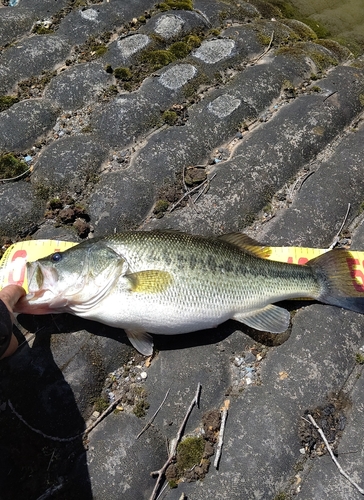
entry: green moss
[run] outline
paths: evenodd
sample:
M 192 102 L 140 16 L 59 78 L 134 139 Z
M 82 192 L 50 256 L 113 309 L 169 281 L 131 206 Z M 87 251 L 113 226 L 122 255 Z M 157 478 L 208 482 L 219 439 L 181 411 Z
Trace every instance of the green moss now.
M 302 48 L 299 47 L 295 45 L 296 46 L 287 46 L 281 47 L 276 50 L 276 55 L 289 55 L 293 57 L 298 58 L 302 57 L 305 53 Z
M 197 91 L 199 87 L 204 85 L 211 84 L 211 82 L 208 77 L 204 73 L 200 72 L 197 76 L 188 82 L 183 88 L 183 92 L 185 97 L 188 98 L 192 97 Z
M 47 208 L 52 209 L 50 210 L 61 209 L 63 206 L 63 204 L 59 197 L 54 197 L 49 200 L 47 204 Z
M 188 44 L 180 41 L 181 42 L 176 42 L 171 45 L 168 50 L 173 54 L 176 59 L 181 59 L 187 56 L 191 50 Z
M 145 399 L 141 399 L 136 402 L 134 407 L 133 409 L 133 413 L 139 418 L 141 418 L 145 416 L 146 414 L 146 412 L 150 405 L 149 404 Z
M 269 45 L 271 38 L 272 37 L 264 34 L 265 33 L 259 32 L 258 31 L 257 37 L 258 41 L 263 45 Z
M 34 185 L 34 188 L 37 199 L 38 198 L 41 200 L 48 200 L 52 194 L 52 189 L 44 184 L 40 183 Z
M 158 216 L 159 215 L 163 214 L 168 209 L 169 205 L 168 201 L 161 199 L 157 201 L 154 208 L 153 213 Z
M 173 111 L 168 110 L 163 113 L 162 118 L 164 122 L 171 126 L 175 124 L 178 118 L 178 117 L 177 113 Z
M 102 397 L 98 397 L 100 398 L 96 398 L 94 402 L 94 410 L 100 413 L 103 413 L 109 406 L 109 402 L 105 399 Z
M 215 36 L 219 36 L 221 32 L 221 29 L 215 28 L 213 28 L 208 31 L 208 35 Z
M 273 500 L 287 500 L 288 497 L 287 497 L 286 493 L 282 492 L 280 493 L 279 493 L 275 496 Z
M 201 39 L 199 36 L 191 34 L 192 35 L 188 35 L 185 39 L 185 41 L 191 50 L 200 46 L 201 44 Z
M 130 69 L 126 67 L 119 67 L 114 69 L 114 76 L 118 79 L 125 81 L 128 81 L 132 79 L 132 73 Z
M 337 42 L 333 40 L 329 39 L 319 39 L 314 42 L 326 48 L 332 52 L 339 59 L 346 59 L 350 57 L 350 50 L 345 47 L 341 45 Z
M 205 442 L 204 438 L 200 436 L 201 437 L 188 437 L 178 444 L 177 449 L 177 457 L 176 466 L 179 474 L 183 475 L 184 471 L 191 469 L 194 465 L 199 465 L 203 457 L 205 446 Z
M 103 99 L 107 100 L 112 98 L 116 96 L 118 93 L 118 89 L 116 85 L 111 85 L 103 91 Z
M 280 10 L 282 16 L 289 19 L 297 18 L 299 14 L 297 9 L 290 3 L 292 2 L 281 0 L 270 0 L 270 3 L 276 7 Z
M 313 19 L 306 18 L 302 20 L 302 21 L 306 24 L 315 32 L 319 39 L 320 38 L 328 38 L 330 35 L 330 31 L 323 26 L 322 24 L 317 21 Z
M 165 1 L 157 5 L 158 6 L 160 10 L 164 11 L 172 9 L 181 10 L 193 10 L 193 1 L 191 0 L 165 0 Z
M 102 56 L 103 55 L 107 52 L 107 46 L 103 45 L 94 45 L 90 47 L 90 50 L 93 56 L 97 57 L 97 58 Z
M 0 96 L 0 112 L 1 112 L 7 109 L 17 102 L 19 102 L 19 99 L 15 96 L 6 95 L 4 96 Z
M 322 52 L 314 50 L 312 50 L 308 52 L 308 56 L 312 59 L 319 71 L 322 71 L 331 66 L 336 66 L 338 63 L 337 59 L 334 58 L 329 55 L 323 54 Z
M 42 24 L 36 24 L 34 28 L 33 29 L 33 33 L 41 35 L 45 35 L 54 33 L 54 30 L 49 27 L 45 26 Z
M 143 62 L 148 62 L 151 66 L 153 70 L 159 69 L 173 62 L 176 58 L 170 50 L 160 49 L 162 50 L 146 51 L 142 56 Z
M 358 57 L 363 54 L 364 50 L 364 38 L 360 40 L 361 39 L 356 39 L 354 38 L 356 37 L 352 36 L 349 38 L 341 37 L 335 38 L 335 42 L 336 40 L 340 45 L 345 47 L 350 50 L 350 52 L 355 56 L 353 57 Z M 357 63 L 360 65 L 357 67 L 363 68 L 363 63 Z
M 282 15 L 281 11 L 277 6 L 273 5 L 274 0 L 271 2 L 266 1 L 262 0 L 250 0 L 249 4 L 250 3 L 256 7 L 264 19 L 278 18 L 278 19 L 282 17 Z
M 296 34 L 300 40 L 310 41 L 315 40 L 317 40 L 317 36 L 315 32 L 306 24 L 300 21 L 299 21 L 292 19 L 285 19 L 287 20 L 283 20 L 283 23 L 292 29 L 293 29 Z
M 5 179 L 10 179 L 19 176 L 24 173 L 28 170 L 28 166 L 25 162 L 20 160 L 14 156 L 10 153 L 0 155 L 0 179 L 4 180 Z
M 360 94 L 359 96 L 359 100 L 361 105 L 364 106 L 364 94 Z
M 357 354 L 356 352 L 355 359 L 356 363 L 361 364 L 359 365 L 363 365 L 364 363 L 364 354 L 359 352 Z

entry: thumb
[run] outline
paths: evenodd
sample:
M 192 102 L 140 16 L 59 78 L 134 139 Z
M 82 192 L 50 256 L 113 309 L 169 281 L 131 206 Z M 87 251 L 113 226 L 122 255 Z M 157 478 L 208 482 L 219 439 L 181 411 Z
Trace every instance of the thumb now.
M 26 294 L 25 289 L 17 285 L 8 285 L 0 291 L 0 298 L 5 304 L 10 311 L 13 311 L 15 305 L 19 300 L 22 297 Z

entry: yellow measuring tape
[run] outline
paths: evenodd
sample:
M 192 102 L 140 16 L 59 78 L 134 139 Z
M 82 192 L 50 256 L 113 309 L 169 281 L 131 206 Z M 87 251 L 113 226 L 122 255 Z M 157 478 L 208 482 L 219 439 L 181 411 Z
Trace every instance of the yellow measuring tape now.
M 24 287 L 27 292 L 28 288 L 26 269 L 26 263 L 37 260 L 51 254 L 59 251 L 63 251 L 77 244 L 73 242 L 68 242 L 56 240 L 31 240 L 13 243 L 5 252 L 0 262 L 0 290 L 9 284 L 16 284 Z
M 55 240 L 30 240 L 12 244 L 5 252 L 0 262 L 0 289 L 9 284 L 17 284 L 23 286 L 27 292 L 26 262 L 34 261 L 56 252 L 67 250 L 78 243 Z M 327 249 L 322 249 L 299 247 L 270 247 L 271 252 L 269 256 L 269 260 L 305 265 L 310 260 L 328 251 Z M 353 286 L 357 291 L 364 292 L 364 252 L 360 251 L 352 251 L 349 258 L 347 259 L 348 271 L 351 275 L 353 282 Z

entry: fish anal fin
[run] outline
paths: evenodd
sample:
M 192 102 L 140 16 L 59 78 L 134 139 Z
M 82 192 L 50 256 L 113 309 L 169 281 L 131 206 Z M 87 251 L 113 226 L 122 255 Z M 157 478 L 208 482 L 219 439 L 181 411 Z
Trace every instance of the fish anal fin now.
M 130 342 L 137 351 L 146 356 L 151 356 L 153 353 L 153 340 L 151 335 L 144 331 L 136 329 L 127 329 L 125 331 L 127 335 Z
M 147 270 L 128 274 L 126 276 L 130 282 L 131 286 L 131 291 L 137 293 L 154 293 L 163 292 L 172 282 L 172 277 L 170 273 L 165 271 L 157 270 Z
M 257 330 L 273 333 L 281 333 L 287 330 L 290 322 L 290 314 L 286 309 L 270 304 L 261 309 L 253 311 L 248 314 L 240 314 L 238 313 L 233 316 L 234 319 L 243 323 Z
M 220 236 L 219 235 L 219 239 L 227 242 L 238 247 L 243 250 L 258 257 L 266 259 L 271 255 L 271 248 L 263 245 L 252 238 L 245 234 L 239 233 L 231 233 Z

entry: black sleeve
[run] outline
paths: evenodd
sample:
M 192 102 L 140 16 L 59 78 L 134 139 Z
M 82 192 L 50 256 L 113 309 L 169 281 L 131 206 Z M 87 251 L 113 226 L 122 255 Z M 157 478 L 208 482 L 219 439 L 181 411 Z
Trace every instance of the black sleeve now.
M 8 347 L 9 346 L 12 334 L 12 321 L 10 313 L 3 301 L 0 298 L 0 358 L 4 354 Z

